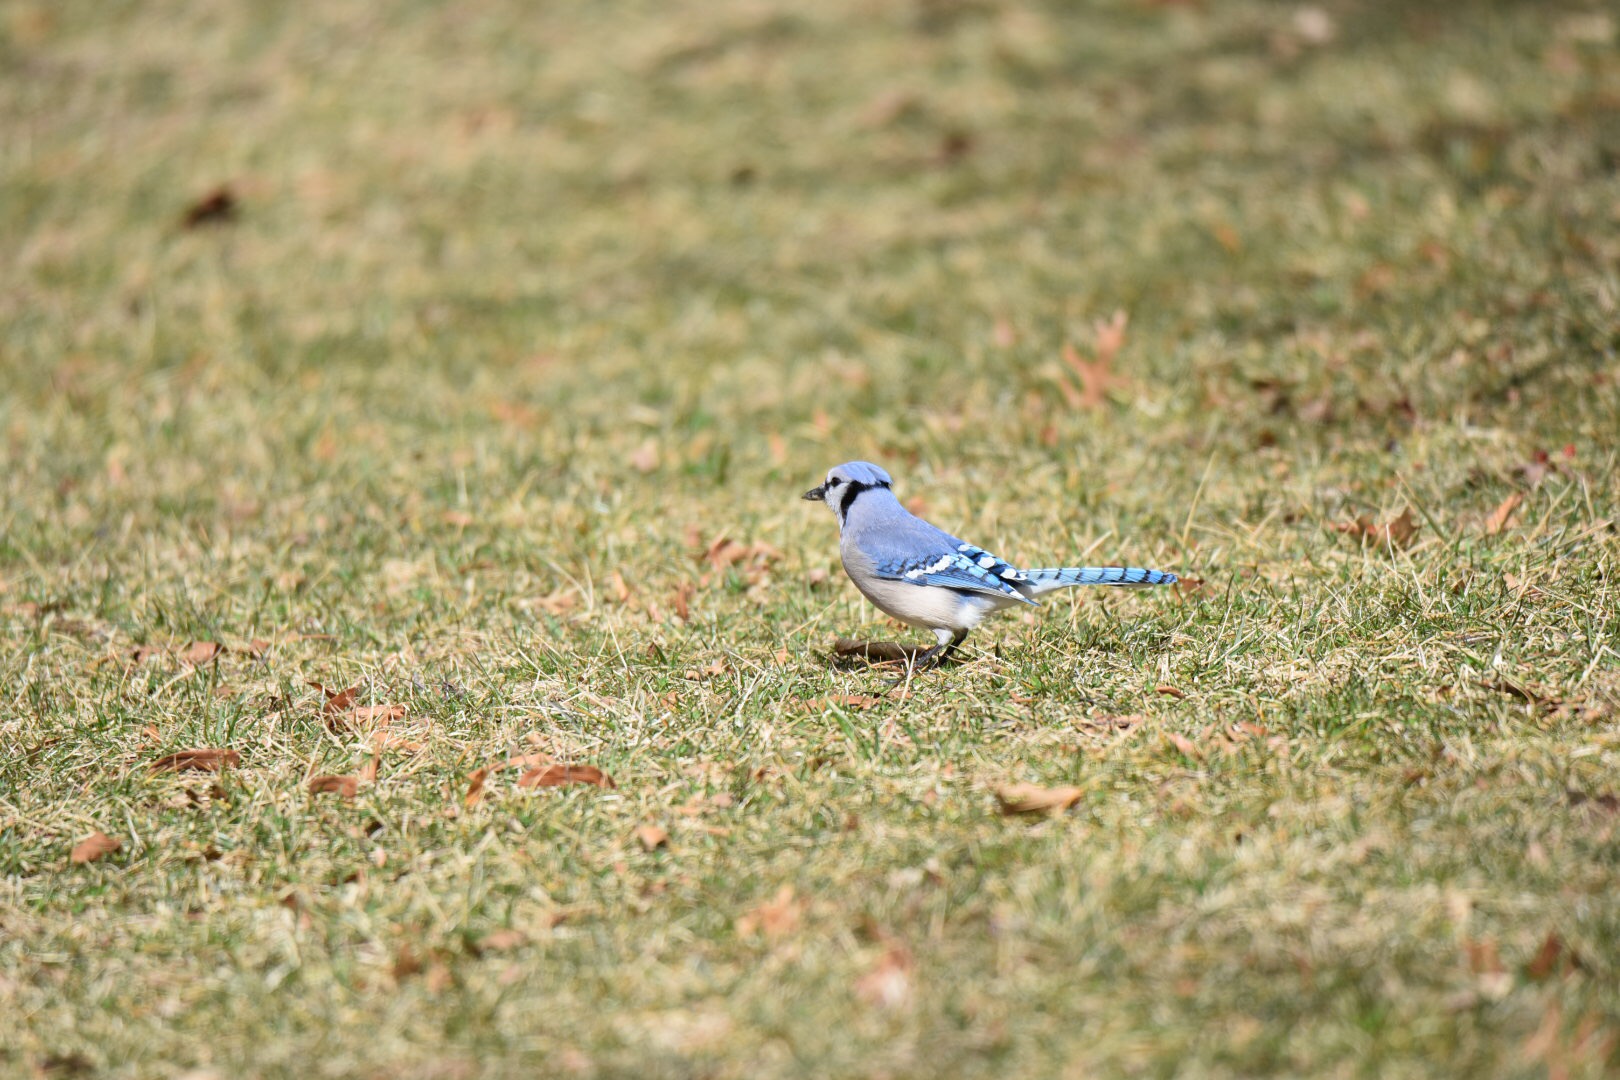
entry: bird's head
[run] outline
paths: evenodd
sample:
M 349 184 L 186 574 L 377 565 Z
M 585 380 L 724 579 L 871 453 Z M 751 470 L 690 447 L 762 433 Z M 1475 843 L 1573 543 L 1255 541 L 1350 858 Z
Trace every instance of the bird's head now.
M 837 515 L 841 522 L 846 519 L 850 508 L 861 493 L 875 489 L 889 490 L 892 478 L 882 469 L 870 463 L 857 461 L 839 465 L 830 470 L 822 484 L 804 493 L 802 499 L 825 502 Z

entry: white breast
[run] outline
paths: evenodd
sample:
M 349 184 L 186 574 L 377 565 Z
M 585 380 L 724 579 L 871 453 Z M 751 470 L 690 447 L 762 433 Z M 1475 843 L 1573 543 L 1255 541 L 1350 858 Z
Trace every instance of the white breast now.
M 890 616 L 910 626 L 927 629 L 972 630 L 987 614 L 1016 601 L 978 594 L 963 594 L 947 588 L 926 586 L 880 578 L 850 565 L 850 560 L 846 558 L 845 567 L 858 589 L 876 606 Z

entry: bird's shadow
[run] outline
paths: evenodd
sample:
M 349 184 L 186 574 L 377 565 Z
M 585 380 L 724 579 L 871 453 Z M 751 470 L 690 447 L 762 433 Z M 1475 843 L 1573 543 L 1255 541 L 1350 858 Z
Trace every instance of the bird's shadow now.
M 857 670 L 874 667 L 883 667 L 907 663 L 926 650 L 926 646 L 912 646 L 889 641 L 862 641 L 840 638 L 834 644 L 832 655 L 832 665 L 839 670 Z

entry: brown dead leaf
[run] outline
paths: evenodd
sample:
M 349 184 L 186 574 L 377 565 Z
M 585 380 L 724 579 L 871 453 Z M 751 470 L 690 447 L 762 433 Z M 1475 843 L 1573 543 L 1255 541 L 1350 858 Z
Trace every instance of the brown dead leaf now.
M 492 773 L 496 769 L 517 769 L 528 771 L 536 769 L 553 763 L 555 759 L 549 754 L 542 752 L 536 752 L 527 754 L 513 756 L 503 760 L 491 769 Z
M 392 974 L 397 981 L 419 974 L 423 969 L 423 963 L 407 945 L 402 945 L 397 952 L 392 969 Z
M 377 730 L 370 733 L 370 742 L 375 750 L 382 750 L 393 749 L 411 753 L 419 752 L 424 746 L 423 742 L 400 737 L 383 730 Z
M 629 464 L 637 471 L 644 474 L 653 472 L 658 468 L 660 461 L 659 449 L 655 440 L 647 439 L 629 456 Z
M 723 660 L 715 660 L 702 669 L 689 669 L 683 673 L 687 680 L 697 681 L 724 675 L 730 670 Z
M 835 641 L 834 650 L 835 654 L 842 657 L 858 657 L 874 663 L 885 663 L 909 660 L 923 650 L 919 647 L 905 646 L 895 642 L 879 641 L 862 641 L 844 638 L 840 638 Z
M 1155 692 L 1161 695 L 1170 696 L 1179 700 L 1184 699 L 1188 696 L 1185 692 L 1173 686 L 1161 684 L 1155 687 Z
M 1406 508 L 1396 517 L 1384 523 L 1374 524 L 1370 518 L 1362 516 L 1351 522 L 1336 523 L 1330 527 L 1334 531 L 1355 537 L 1365 546 L 1373 545 L 1395 547 L 1405 547 L 1409 545 L 1421 526 L 1412 516 L 1410 508 Z
M 193 748 L 169 754 L 152 762 L 149 769 L 154 773 L 189 771 L 200 771 L 217 772 L 228 767 L 237 767 L 240 763 L 240 754 L 233 749 Z
M 308 685 L 322 692 L 326 699 L 322 711 L 327 714 L 335 714 L 347 711 L 353 704 L 361 688 L 359 684 L 340 691 L 334 691 L 317 682 L 309 682 Z
M 733 565 L 742 564 L 761 569 L 779 557 L 781 552 L 769 544 L 759 541 L 749 544 L 743 544 L 722 533 L 712 541 L 702 555 L 700 560 L 707 562 L 716 570 L 722 570 Z
M 549 764 L 531 770 L 523 774 L 518 781 L 518 786 L 523 788 L 542 787 L 555 787 L 578 783 L 611 789 L 617 787 L 611 777 L 600 769 L 591 765 L 575 765 Z
M 1000 786 L 994 791 L 1002 813 L 1009 815 L 1056 811 L 1071 808 L 1083 797 L 1084 791 L 1080 787 L 1066 786 L 1049 788 L 1027 783 L 1017 783 Z
M 854 987 L 857 997 L 870 1006 L 888 1010 L 896 1009 L 906 1004 L 911 999 L 913 961 L 909 950 L 899 943 L 891 943 L 873 967 L 857 980 Z
M 1549 931 L 1541 946 L 1526 967 L 1526 977 L 1535 982 L 1542 982 L 1554 973 L 1564 949 L 1561 938 L 1555 932 Z
M 1094 359 L 1086 360 L 1071 343 L 1065 342 L 1060 353 L 1074 381 L 1060 380 L 1059 387 L 1071 409 L 1096 409 L 1106 404 L 1108 390 L 1124 381 L 1113 372 L 1114 361 L 1124 342 L 1128 316 L 1123 310 L 1117 310 L 1108 321 L 1097 320 L 1093 325 L 1094 341 Z
M 447 965 L 441 961 L 435 961 L 425 972 L 423 981 L 425 989 L 431 994 L 439 994 L 450 988 L 454 982 L 453 974 Z
M 562 616 L 579 605 L 579 599 L 577 593 L 567 590 L 560 590 L 537 599 L 535 603 L 543 611 L 554 616 Z
M 406 707 L 398 705 L 375 705 L 354 708 L 342 716 L 353 725 L 372 724 L 386 725 L 394 720 L 401 719 L 406 715 Z
M 192 641 L 177 654 L 179 659 L 186 663 L 196 666 L 215 660 L 226 651 L 223 645 L 210 641 Z
M 1470 970 L 1476 974 L 1499 974 L 1505 971 L 1495 940 L 1490 938 L 1478 939 L 1464 939 L 1463 943 Z
M 1202 597 L 1206 590 L 1206 579 L 1195 577 L 1179 577 L 1177 581 L 1172 587 L 1173 592 L 1179 600 L 1185 602 Z
M 1178 752 L 1187 757 L 1196 760 L 1200 759 L 1204 756 L 1198 746 L 1185 736 L 1177 732 L 1172 731 L 1166 733 L 1166 737 Z
M 1487 535 L 1498 535 L 1505 529 L 1524 499 L 1524 495 L 1519 492 L 1512 492 L 1492 512 L 1486 520 L 1485 526 Z
M 181 219 L 181 226 L 186 229 L 194 229 L 208 225 L 222 225 L 234 221 L 238 212 L 238 200 L 230 185 L 220 185 L 193 202 L 185 211 Z
M 669 839 L 669 835 L 667 830 L 655 824 L 645 824 L 636 828 L 634 834 L 635 838 L 645 851 L 651 852 L 667 845 Z
M 398 705 L 380 705 L 358 706 L 354 704 L 362 688 L 359 684 L 340 691 L 334 691 L 318 683 L 310 682 L 310 686 L 320 690 L 327 697 L 322 709 L 328 729 L 334 731 L 371 725 L 383 728 L 395 720 L 402 719 L 406 714 L 406 707 Z
M 89 863 L 119 850 L 122 846 L 121 841 L 98 830 L 89 835 L 72 848 L 70 855 L 71 862 L 77 864 Z
M 1560 700 L 1528 687 L 1517 684 L 1497 675 L 1494 680 L 1483 680 L 1476 683 L 1480 688 L 1513 697 L 1524 703 L 1548 709 L 1555 709 L 1562 704 Z
M 795 888 L 788 884 L 783 884 L 773 898 L 741 916 L 736 923 L 736 929 L 739 936 L 746 937 L 761 935 L 769 940 L 775 940 L 793 931 L 800 923 L 805 905 L 796 898 Z
M 613 588 L 615 597 L 620 604 L 626 604 L 631 598 L 634 592 L 619 571 L 614 571 L 611 575 L 609 580 Z
M 1106 403 L 1106 392 L 1113 382 L 1113 378 L 1106 365 L 1099 361 L 1086 361 L 1071 344 L 1066 342 L 1062 348 L 1062 357 L 1074 376 L 1074 384 L 1062 379 L 1058 384 L 1068 406 L 1074 410 L 1096 410 Z
M 529 942 L 528 935 L 514 928 L 504 928 L 487 934 L 477 942 L 477 951 L 482 952 L 504 952 L 520 948 Z
M 463 800 L 464 807 L 470 808 L 478 803 L 482 798 L 486 780 L 492 768 L 487 766 L 478 769 L 470 774 L 467 791 Z
M 346 799 L 352 799 L 358 794 L 359 780 L 355 775 L 319 775 L 310 779 L 307 784 L 307 791 L 312 795 L 331 793 L 337 794 Z
M 684 622 L 690 622 L 689 600 L 697 588 L 692 581 L 682 581 L 677 586 L 670 602 L 677 618 Z

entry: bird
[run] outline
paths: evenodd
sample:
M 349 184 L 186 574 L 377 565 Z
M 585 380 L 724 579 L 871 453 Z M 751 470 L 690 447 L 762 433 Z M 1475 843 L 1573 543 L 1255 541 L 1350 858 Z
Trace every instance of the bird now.
M 909 673 L 924 672 L 946 661 L 986 616 L 1001 609 L 1022 605 L 1039 606 L 1035 597 L 1056 589 L 1084 585 L 1139 587 L 1174 584 L 1178 579 L 1173 573 L 1135 567 L 1064 567 L 1023 570 L 977 546 L 958 539 L 908 511 L 894 496 L 891 475 L 875 464 L 855 460 L 830 469 L 823 483 L 802 494 L 804 500 L 826 503 L 839 520 L 841 564 L 859 591 L 881 611 L 909 626 L 932 631 L 938 643 L 914 657 Z

